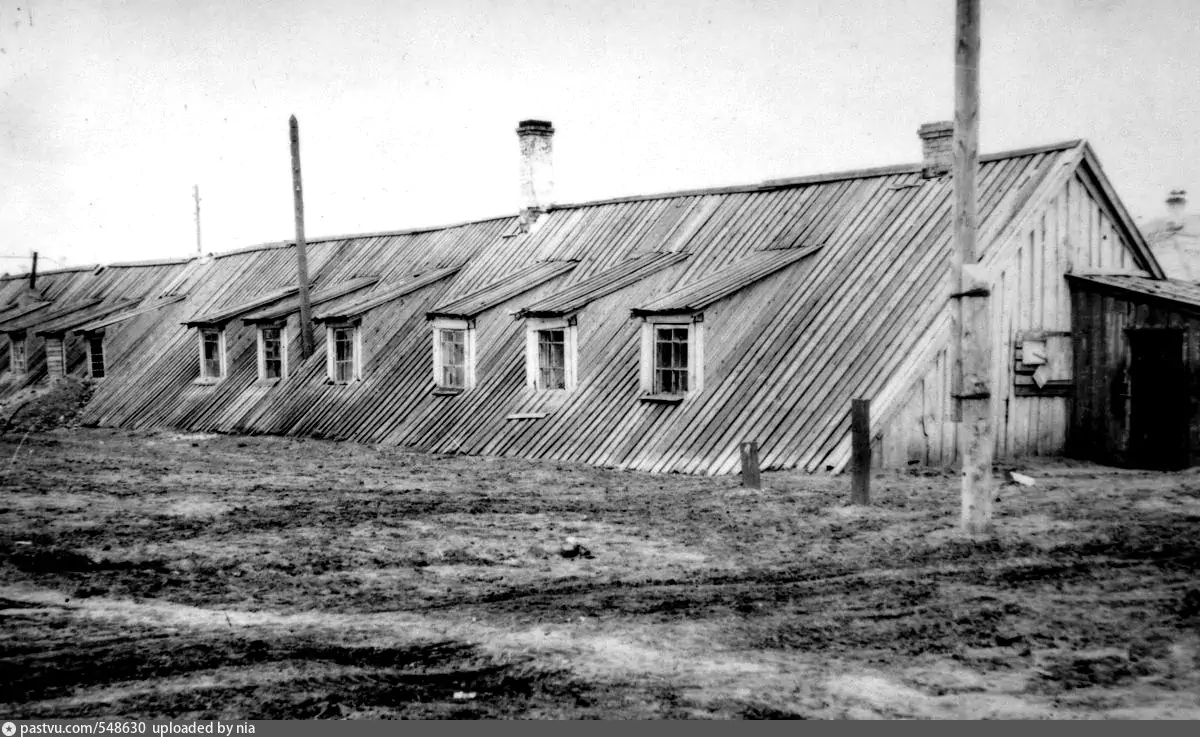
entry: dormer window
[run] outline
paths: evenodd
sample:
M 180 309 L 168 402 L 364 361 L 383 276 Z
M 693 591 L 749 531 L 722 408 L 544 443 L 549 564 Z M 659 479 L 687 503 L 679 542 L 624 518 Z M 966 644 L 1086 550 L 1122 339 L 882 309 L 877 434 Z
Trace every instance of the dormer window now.
M 286 328 L 281 324 L 271 326 L 263 326 L 258 329 L 258 375 L 260 380 L 278 380 L 286 378 L 287 371 L 286 352 Z
M 575 318 L 561 318 L 541 319 L 531 318 L 527 319 L 526 369 L 527 387 L 538 391 L 573 390 L 576 383 L 576 335 Z
M 226 362 L 225 333 L 223 329 L 212 327 L 199 329 L 200 349 L 200 381 L 206 383 L 214 383 L 223 379 L 226 372 Z
M 342 323 L 344 324 L 328 324 L 327 329 L 327 372 L 329 380 L 336 384 L 348 384 L 361 379 L 361 336 L 358 324 Z
M 438 389 L 448 392 L 460 392 L 473 387 L 475 382 L 474 362 L 475 358 L 475 331 L 472 323 L 466 320 L 456 319 L 436 319 L 433 326 L 434 354 L 434 380 Z
M 653 400 L 677 401 L 687 395 L 702 390 L 702 315 L 678 317 L 651 317 L 643 324 L 641 375 L 642 390 L 645 398 Z
M 87 340 L 90 376 L 94 379 L 100 379 L 104 378 L 106 374 L 106 370 L 103 340 L 103 335 L 99 334 L 92 334 L 87 336 Z

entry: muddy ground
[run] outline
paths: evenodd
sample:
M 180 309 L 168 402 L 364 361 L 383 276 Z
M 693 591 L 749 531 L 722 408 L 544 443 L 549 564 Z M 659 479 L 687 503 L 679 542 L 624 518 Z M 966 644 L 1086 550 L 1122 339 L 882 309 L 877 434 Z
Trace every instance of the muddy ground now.
M 459 718 L 1200 717 L 1200 473 L 1137 473 L 1068 462 L 1024 466 L 1039 485 L 1001 487 L 995 539 L 971 542 L 957 534 L 957 479 L 941 472 L 879 473 L 870 508 L 847 507 L 847 479 L 768 473 L 763 491 L 740 490 L 736 479 L 646 475 L 566 464 L 427 455 L 394 449 L 296 439 L 74 429 L 0 436 L 0 715 L 6 717 L 265 718 L 452 717 Z

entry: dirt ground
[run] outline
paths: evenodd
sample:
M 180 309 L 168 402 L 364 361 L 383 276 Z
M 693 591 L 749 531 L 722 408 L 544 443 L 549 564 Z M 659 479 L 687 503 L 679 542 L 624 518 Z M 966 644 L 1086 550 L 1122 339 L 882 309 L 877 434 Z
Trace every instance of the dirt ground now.
M 258 718 L 872 718 L 877 717 L 1200 718 L 1200 473 L 1131 472 L 1069 462 L 1023 466 L 1039 485 L 1000 487 L 995 538 L 972 542 L 957 533 L 957 478 L 937 472 L 881 473 L 874 478 L 872 507 L 847 507 L 847 479 L 765 473 L 763 491 L 743 491 L 735 479 L 656 476 L 559 463 L 428 455 L 395 449 L 298 439 L 75 429 L 0 436 L 0 714 L 5 717 Z

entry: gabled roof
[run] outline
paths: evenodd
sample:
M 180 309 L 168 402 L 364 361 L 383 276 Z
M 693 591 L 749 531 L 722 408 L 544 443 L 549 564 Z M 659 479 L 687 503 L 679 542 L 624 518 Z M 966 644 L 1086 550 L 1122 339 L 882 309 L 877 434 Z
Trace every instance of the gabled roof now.
M 374 285 L 379 281 L 379 277 L 372 276 L 354 279 L 340 284 L 331 285 L 324 289 L 314 290 L 310 298 L 310 302 L 313 307 L 324 304 Z M 263 323 L 274 323 L 286 319 L 288 315 L 298 311 L 300 306 L 298 294 L 288 298 L 280 304 L 249 314 L 242 318 L 244 323 L 250 324 Z
M 684 286 L 660 298 L 631 310 L 634 317 L 695 312 L 752 284 L 803 258 L 820 251 L 821 245 L 811 247 L 758 252 L 718 272 Z
M 572 261 L 543 261 L 534 263 L 501 278 L 474 292 L 439 305 L 427 313 L 427 318 L 431 319 L 440 317 L 470 319 L 575 268 L 578 262 Z
M 314 322 L 330 322 L 351 319 L 356 317 L 455 274 L 460 270 L 459 265 L 425 272 L 414 276 L 400 283 L 351 302 L 330 306 L 314 315 Z
M 98 318 L 73 329 L 74 333 L 83 333 L 94 332 L 143 314 L 180 302 L 185 299 L 185 295 L 176 295 L 156 300 L 148 304 L 143 304 Z
M 204 314 L 198 315 L 183 323 L 186 327 L 222 327 L 227 323 L 239 316 L 287 298 L 298 292 L 298 287 L 290 286 L 271 292 L 254 300 Z
M 1162 280 L 1133 275 L 1104 274 L 1106 275 L 1067 274 L 1067 279 L 1074 284 L 1088 289 L 1133 295 L 1154 300 L 1165 301 L 1200 310 L 1200 285 L 1184 281 L 1172 279 Z
M 137 305 L 141 301 L 137 299 L 128 299 L 117 303 L 99 304 L 89 308 L 73 312 L 52 321 L 39 325 L 35 334 L 41 336 L 63 334 L 89 322 Z
M 254 298 L 295 273 L 290 243 L 246 249 L 187 266 L 189 301 L 151 318 L 132 350 L 148 364 L 146 370 L 104 383 L 87 406 L 85 420 L 96 424 L 328 436 L 453 452 L 564 459 L 650 471 L 723 473 L 737 470 L 739 443 L 757 439 L 764 468 L 834 469 L 849 456 L 847 405 L 852 397 L 870 397 L 882 427 L 890 407 L 902 407 L 912 378 L 944 340 L 953 208 L 952 176 L 925 179 L 919 163 L 750 185 L 637 196 L 551 207 L 530 232 L 510 233 L 515 217 L 440 228 L 309 241 L 310 272 L 324 285 L 377 270 L 383 280 L 377 286 L 321 306 L 320 318 L 372 309 L 372 361 L 354 398 L 326 390 L 319 366 L 264 394 L 249 387 L 251 367 L 217 390 L 197 395 L 181 366 L 193 367 L 196 349 L 177 320 Z M 688 253 L 688 259 L 604 298 L 605 314 L 585 325 L 590 379 L 564 403 L 527 397 L 523 391 L 524 359 L 515 330 L 505 331 L 504 350 L 487 350 L 487 364 L 475 389 L 452 402 L 430 396 L 426 316 L 451 313 L 456 317 L 561 298 L 579 285 L 650 252 Z M 979 243 L 987 266 L 1016 255 L 1019 241 L 1050 200 L 1067 191 L 1097 200 L 1142 269 L 1154 273 L 1154 264 L 1139 257 L 1137 231 L 1126 237 L 1126 220 L 1084 142 L 1071 142 L 980 157 Z M 689 311 L 724 296 L 726 302 L 706 307 L 706 360 L 722 367 L 720 381 L 708 381 L 701 395 L 669 407 L 638 402 L 635 362 L 640 335 L 624 317 L 632 307 Z M 48 279 L 47 293 L 60 303 L 95 291 L 90 277 Z M 401 300 L 435 269 L 450 263 L 465 265 L 457 275 Z M 504 418 L 523 409 L 549 412 L 535 423 L 510 423 Z M 0 296 L 10 297 L 25 284 L 0 280 Z M 796 255 L 786 272 L 757 270 Z M 823 244 L 818 257 L 805 259 L 798 254 L 813 244 Z M 234 307 L 228 319 L 268 307 Z
M 594 301 L 635 283 L 688 258 L 690 254 L 652 252 L 627 260 L 520 310 L 516 317 L 557 317 L 575 312 Z
M 1089 144 L 1085 141 L 1080 144 L 1083 160 L 1095 178 L 1100 197 L 1114 214 L 1116 220 L 1128 237 L 1133 248 L 1141 258 L 1147 271 L 1154 277 L 1166 279 L 1166 274 L 1154 254 L 1142 231 L 1138 228 L 1106 176 L 1095 153 Z
M 0 332 L 22 332 L 35 327 L 48 324 L 79 311 L 93 307 L 101 302 L 101 298 L 91 298 L 66 304 L 45 313 L 27 314 L 10 320 L 0 324 Z

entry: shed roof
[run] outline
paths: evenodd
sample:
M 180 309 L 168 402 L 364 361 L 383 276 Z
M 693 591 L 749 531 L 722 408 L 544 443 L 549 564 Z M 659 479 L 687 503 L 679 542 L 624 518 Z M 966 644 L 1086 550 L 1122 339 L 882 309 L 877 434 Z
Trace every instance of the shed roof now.
M 374 285 L 380 280 L 378 276 L 356 278 L 343 283 L 330 285 L 323 289 L 314 290 L 310 298 L 311 306 L 324 304 Z M 252 313 L 242 318 L 246 324 L 262 323 L 273 323 L 285 319 L 291 314 L 298 311 L 300 307 L 299 294 L 287 298 L 279 304 Z
M 237 317 L 287 298 L 298 292 L 298 286 L 288 286 L 274 291 L 246 302 L 227 307 L 204 314 L 195 316 L 182 324 L 188 327 L 220 327 Z
M 1109 274 L 1103 275 L 1089 275 L 1067 274 L 1068 279 L 1077 286 L 1103 291 L 1118 292 L 1200 308 L 1200 285 L 1185 281 L 1174 279 L 1160 280 L 1142 276 Z
M 800 248 L 757 252 L 720 271 L 688 284 L 660 298 L 632 310 L 633 317 L 655 315 L 687 313 L 697 311 L 750 285 L 801 259 L 820 251 L 821 245 Z
M 317 322 L 329 322 L 354 318 L 448 277 L 458 272 L 460 267 L 454 266 L 423 272 L 401 282 L 352 301 L 330 306 L 315 315 L 313 319 Z
M 624 261 L 613 267 L 596 274 L 526 307 L 519 312 L 517 317 L 557 317 L 575 312 L 590 303 L 661 271 L 688 258 L 690 254 L 652 252 Z
M 7 323 L 18 319 L 35 311 L 43 309 L 54 304 L 48 300 L 43 302 L 37 302 L 26 305 L 15 305 L 8 308 L 0 314 L 0 330 L 3 330 L 3 326 Z
M 438 305 L 427 313 L 427 318 L 447 317 L 452 318 L 472 318 L 575 268 L 577 264 L 573 259 L 564 261 L 539 261 L 500 278 L 469 294 Z
M 156 300 L 147 304 L 141 304 L 98 318 L 74 328 L 72 332 L 79 333 L 94 332 L 143 314 L 180 302 L 185 299 L 185 295 L 175 295 Z
M 138 299 L 127 299 L 116 303 L 98 304 L 88 308 L 76 311 L 53 320 L 39 325 L 35 334 L 40 335 L 48 335 L 63 334 L 89 322 L 137 305 L 142 300 Z
M 79 311 L 87 309 L 102 302 L 101 298 L 90 298 L 65 304 L 45 313 L 32 314 L 28 313 L 19 317 L 15 317 L 5 322 L 0 324 L 0 332 L 22 332 L 38 326 L 48 324 Z

